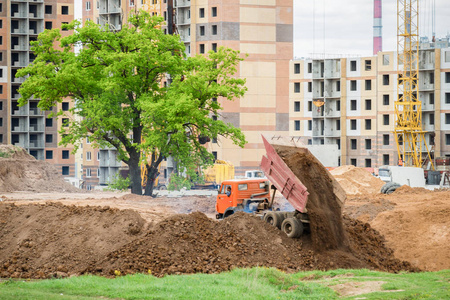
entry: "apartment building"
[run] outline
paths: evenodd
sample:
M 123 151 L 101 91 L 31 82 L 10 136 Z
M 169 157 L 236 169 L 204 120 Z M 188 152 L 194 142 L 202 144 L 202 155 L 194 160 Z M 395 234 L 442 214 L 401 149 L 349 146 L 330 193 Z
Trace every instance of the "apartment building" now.
M 37 40 L 38 34 L 47 29 L 58 27 L 73 20 L 74 16 L 74 5 L 72 0 L 2 0 L 0 4 L 0 143 L 11 144 L 23 147 L 37 159 L 44 160 L 56 165 L 61 174 L 65 176 L 75 176 L 76 166 L 71 147 L 58 147 L 59 138 L 58 129 L 62 127 L 62 121 L 54 118 L 47 118 L 49 112 L 39 110 L 38 105 L 39 99 L 31 99 L 27 105 L 19 107 L 17 102 L 20 97 L 18 89 L 25 79 L 15 77 L 18 70 L 28 65 L 34 59 L 34 55 L 30 50 L 30 42 Z M 58 109 L 69 110 L 72 104 L 68 101 L 58 105 Z M 63 36 L 70 32 L 62 31 Z
M 248 90 L 244 97 L 231 102 L 218 99 L 224 109 L 219 117 L 241 129 L 245 135 L 248 142 L 244 149 L 237 148 L 229 140 L 218 138 L 217 143 L 210 143 L 207 147 L 219 159 L 228 161 L 235 165 L 236 175 L 242 175 L 247 170 L 259 167 L 261 157 L 265 152 L 260 134 L 288 136 L 289 130 L 289 62 L 293 55 L 293 1 L 281 0 L 270 0 L 252 1 L 244 0 L 222 1 L 213 0 L 205 1 L 177 1 L 178 6 L 182 5 L 177 11 L 177 25 L 183 40 L 185 41 L 187 53 L 191 55 L 202 54 L 221 46 L 228 47 L 240 51 L 245 59 L 239 66 L 237 76 L 246 79 L 246 86 Z
M 395 116 L 395 102 L 397 98 L 397 52 L 379 52 L 376 56 L 368 57 L 324 59 L 303 59 L 290 61 L 290 99 L 289 136 L 296 136 L 306 144 L 337 144 L 340 151 L 340 164 L 350 164 L 360 167 L 377 167 L 384 165 L 398 163 L 397 147 L 393 135 Z M 425 139 L 434 157 L 450 156 L 450 47 L 441 49 L 428 49 L 419 51 L 419 99 L 422 103 L 422 122 L 425 132 Z

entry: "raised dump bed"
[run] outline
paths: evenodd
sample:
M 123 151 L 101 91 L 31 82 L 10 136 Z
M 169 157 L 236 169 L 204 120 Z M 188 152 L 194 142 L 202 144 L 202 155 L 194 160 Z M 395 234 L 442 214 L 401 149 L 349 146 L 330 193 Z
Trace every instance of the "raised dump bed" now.
M 262 157 L 261 168 L 274 189 L 278 190 L 292 205 L 295 210 L 289 212 L 272 210 L 273 196 L 270 200 L 270 186 L 267 181 L 264 188 L 237 201 L 229 201 L 228 211 L 223 210 L 224 206 L 221 207 L 224 214 L 220 216 L 220 210 L 217 217 L 227 217 L 226 213 L 234 212 L 240 210 L 251 212 L 263 215 L 265 220 L 284 231 L 289 237 L 300 237 L 304 231 L 311 232 L 313 241 L 319 242 L 327 248 L 334 248 L 341 245 L 344 239 L 342 226 L 341 207 L 346 197 L 345 193 L 338 183 L 319 161 L 308 149 L 282 139 L 277 139 L 276 144 L 269 142 L 266 138 L 262 137 L 266 150 L 266 155 Z M 227 186 L 228 182 L 223 182 L 218 197 L 218 202 L 224 204 L 228 198 L 240 193 L 238 186 L 237 191 L 231 191 L 230 196 L 226 195 Z M 242 179 L 239 183 L 242 190 L 247 181 Z

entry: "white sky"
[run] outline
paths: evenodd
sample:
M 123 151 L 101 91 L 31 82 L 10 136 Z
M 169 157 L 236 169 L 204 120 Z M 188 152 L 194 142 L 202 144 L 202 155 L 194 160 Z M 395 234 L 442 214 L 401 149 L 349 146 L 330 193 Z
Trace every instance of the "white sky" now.
M 298 58 L 309 56 L 314 53 L 319 54 L 349 54 L 367 56 L 373 55 L 373 0 L 294 0 L 294 56 Z M 431 38 L 431 12 L 432 2 L 435 1 L 435 10 L 436 38 L 443 38 L 450 32 L 450 0 L 419 0 L 419 28 L 421 36 L 426 35 Z M 383 51 L 396 51 L 397 45 L 397 0 L 382 0 L 382 19 Z

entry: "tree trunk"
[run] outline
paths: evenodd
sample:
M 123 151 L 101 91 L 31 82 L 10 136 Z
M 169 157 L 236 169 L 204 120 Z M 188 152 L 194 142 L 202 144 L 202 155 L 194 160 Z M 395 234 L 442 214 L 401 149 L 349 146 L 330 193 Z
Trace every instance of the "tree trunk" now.
M 149 164 L 146 165 L 147 171 L 147 184 L 145 188 L 144 195 L 148 196 L 152 196 L 153 195 L 153 191 L 156 179 L 159 174 L 158 170 L 158 166 L 148 165 Z
M 128 161 L 129 171 L 129 175 L 131 183 L 131 193 L 133 194 L 142 195 L 141 177 L 141 173 L 139 163 L 139 155 L 130 155 L 130 159 Z

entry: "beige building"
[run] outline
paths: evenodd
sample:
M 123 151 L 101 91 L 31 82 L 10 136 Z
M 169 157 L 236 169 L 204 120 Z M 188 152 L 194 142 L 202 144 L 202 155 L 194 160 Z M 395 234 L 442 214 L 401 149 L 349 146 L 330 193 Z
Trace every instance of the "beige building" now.
M 395 110 L 394 105 L 397 98 L 397 56 L 395 52 L 379 52 L 377 56 L 368 57 L 325 59 L 311 59 L 293 60 L 290 64 L 290 136 L 300 137 L 305 144 L 337 144 L 340 150 L 340 163 L 364 167 L 377 167 L 384 165 L 398 163 L 397 150 L 393 134 L 395 118 Z M 423 127 L 426 132 L 425 138 L 434 157 L 450 156 L 450 68 L 450 48 L 421 50 L 419 54 L 419 99 L 422 103 L 422 115 Z M 321 106 L 317 106 L 313 103 L 325 103 Z

